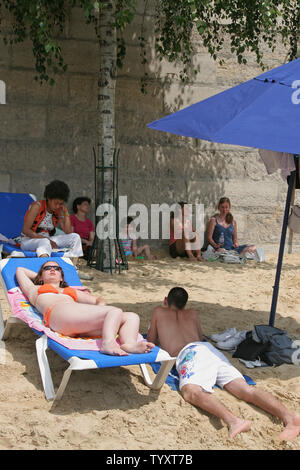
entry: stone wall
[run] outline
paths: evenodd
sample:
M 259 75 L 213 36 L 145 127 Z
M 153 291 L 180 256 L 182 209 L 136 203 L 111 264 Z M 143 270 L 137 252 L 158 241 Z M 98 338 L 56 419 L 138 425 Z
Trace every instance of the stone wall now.
M 223 51 L 224 66 L 213 61 L 195 38 L 196 50 L 194 65 L 199 71 L 197 77 L 185 87 L 179 82 L 179 66 L 155 59 L 153 45 L 153 1 L 144 15 L 141 4 L 135 19 L 126 32 L 127 55 L 122 69 L 118 71 L 116 94 L 116 117 L 117 143 L 120 150 L 119 173 L 119 194 L 128 196 L 128 204 L 143 203 L 150 209 L 151 204 L 173 203 L 180 200 L 204 204 L 206 219 L 215 212 L 217 202 L 224 194 L 232 200 L 232 210 L 238 221 L 240 242 L 257 242 L 273 249 L 278 247 L 287 186 L 278 173 L 269 177 L 255 149 L 221 145 L 167 134 L 148 129 L 146 124 L 176 110 L 210 96 L 257 75 L 262 72 L 250 55 L 247 66 L 238 65 L 228 49 Z M 55 86 L 41 85 L 34 80 L 35 72 L 30 43 L 8 46 L 0 42 L 0 79 L 6 83 L 6 104 L 0 105 L 0 191 L 29 192 L 40 198 L 47 183 L 55 178 L 67 181 L 71 190 L 70 202 L 79 195 L 90 195 L 94 200 L 94 172 L 92 147 L 97 144 L 97 85 L 99 48 L 93 28 L 85 24 L 80 10 L 74 9 L 61 39 L 62 48 L 69 67 L 67 73 L 58 77 Z M 146 66 L 141 66 L 138 38 L 143 20 L 152 59 Z M 266 52 L 265 59 L 267 67 L 272 68 L 285 63 L 286 53 L 280 45 L 274 54 Z M 145 70 L 150 78 L 146 96 L 140 92 L 140 80 Z M 154 246 L 167 247 L 167 241 L 148 241 Z M 300 248 L 300 236 L 294 235 L 294 249 Z

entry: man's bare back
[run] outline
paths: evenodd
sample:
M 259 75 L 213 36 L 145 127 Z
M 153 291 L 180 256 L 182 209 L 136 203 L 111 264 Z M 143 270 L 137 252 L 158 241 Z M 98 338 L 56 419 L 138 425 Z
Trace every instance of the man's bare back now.
M 152 314 L 150 327 L 148 331 L 147 340 L 159 345 L 162 349 L 166 350 L 172 357 L 176 357 L 183 347 L 191 342 L 202 341 L 203 336 L 197 311 L 192 309 L 184 309 L 180 310 L 172 306 L 170 308 L 165 300 L 164 306 L 157 307 L 153 310 Z

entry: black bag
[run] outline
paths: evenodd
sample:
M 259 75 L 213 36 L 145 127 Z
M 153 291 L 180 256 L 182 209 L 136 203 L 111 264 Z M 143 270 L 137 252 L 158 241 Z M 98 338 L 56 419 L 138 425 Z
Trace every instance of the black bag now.
M 252 336 L 252 332 L 248 332 L 245 339 L 238 346 L 232 357 L 238 358 L 250 361 L 254 361 L 258 359 L 262 359 L 263 354 L 269 347 L 269 342 L 263 343 L 258 342 L 253 340 Z

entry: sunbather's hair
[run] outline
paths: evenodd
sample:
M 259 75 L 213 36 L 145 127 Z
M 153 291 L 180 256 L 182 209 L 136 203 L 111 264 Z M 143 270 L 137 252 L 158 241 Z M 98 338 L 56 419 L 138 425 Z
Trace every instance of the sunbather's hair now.
M 69 197 L 70 192 L 69 188 L 67 184 L 63 182 L 58 180 L 54 180 L 45 187 L 44 196 L 45 200 L 54 199 L 59 199 L 65 201 L 63 202 L 67 202 Z
M 43 270 L 44 265 L 50 262 L 48 261 L 46 261 L 40 268 L 35 279 L 33 281 L 34 284 L 37 285 L 43 285 L 44 283 L 41 278 Z M 61 273 L 62 279 L 60 283 L 60 287 L 63 288 L 68 287 L 68 285 L 65 281 L 64 278 L 64 274 L 63 269 L 61 269 Z
M 221 197 L 218 204 L 218 209 L 222 203 L 228 203 L 230 208 L 231 208 L 231 204 L 230 199 L 226 197 Z M 230 211 L 226 215 L 225 219 L 226 223 L 230 225 L 233 221 L 233 216 Z
M 170 290 L 167 298 L 167 302 L 169 306 L 173 305 L 180 310 L 186 305 L 188 298 L 188 294 L 184 288 L 179 287 L 175 287 Z
M 77 205 L 79 205 L 83 203 L 84 202 L 89 202 L 87 203 L 91 204 L 91 199 L 88 197 L 86 197 L 82 196 L 84 197 L 79 197 L 74 200 L 73 203 L 72 207 L 73 209 L 73 213 L 76 214 L 78 212 Z

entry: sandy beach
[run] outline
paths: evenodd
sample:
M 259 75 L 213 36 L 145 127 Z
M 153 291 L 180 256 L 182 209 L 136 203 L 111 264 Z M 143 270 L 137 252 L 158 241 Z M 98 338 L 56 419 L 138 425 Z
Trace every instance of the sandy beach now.
M 204 449 L 229 450 L 281 449 L 300 450 L 300 437 L 287 443 L 279 441 L 278 437 L 283 425 L 278 419 L 218 389 L 214 390 L 215 396 L 240 417 L 251 421 L 251 430 L 230 441 L 227 429 L 222 422 L 184 402 L 180 395 L 165 384 L 159 392 L 151 391 L 145 386 L 138 366 L 100 370 L 81 371 L 73 373 L 62 400 L 54 405 L 45 399 L 35 353 L 35 343 L 36 335 L 23 325 L 16 325 L 5 345 L 5 360 L 0 363 L 0 449 L 60 449 L 64 450 L 87 449 L 157 449 L 200 450 Z M 86 287 L 95 293 L 102 294 L 108 303 L 139 314 L 141 319 L 141 332 L 146 333 L 153 308 L 162 302 L 169 289 L 177 285 L 185 287 L 189 294 L 189 305 L 197 309 L 204 333 L 208 335 L 234 326 L 239 330 L 251 330 L 255 324 L 268 324 L 277 255 L 267 253 L 267 261 L 263 263 L 249 261 L 244 265 L 226 265 L 218 262 L 192 263 L 187 260 L 162 257 L 157 261 L 133 261 L 129 263 L 129 270 L 113 276 L 93 270 L 94 281 L 85 281 Z M 286 254 L 284 258 L 275 325 L 283 329 L 291 336 L 300 339 L 300 254 Z M 271 392 L 288 407 L 300 413 L 300 393 L 299 366 L 286 364 L 279 367 L 269 367 L 249 369 L 237 359 L 232 359 L 233 364 L 243 373 L 248 375 L 263 389 Z M 67 363 L 49 350 L 48 355 L 55 387 L 59 385 Z M 0 300 L 5 320 L 10 313 L 3 291 L 0 291 Z

